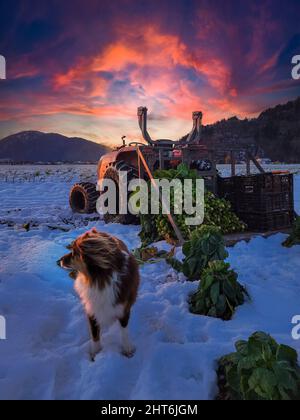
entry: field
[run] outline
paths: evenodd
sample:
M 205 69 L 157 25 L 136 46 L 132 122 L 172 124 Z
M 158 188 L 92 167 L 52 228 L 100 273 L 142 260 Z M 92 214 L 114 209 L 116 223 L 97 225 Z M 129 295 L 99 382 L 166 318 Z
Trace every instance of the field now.
M 87 217 L 72 214 L 68 206 L 68 192 L 73 183 L 80 180 L 95 180 L 96 166 L 8 166 L 0 166 L 0 258 L 0 315 L 5 317 L 7 324 L 7 340 L 0 342 L 0 399 L 214 399 L 217 393 L 216 361 L 219 357 L 232 351 L 235 340 L 249 337 L 254 331 L 261 330 L 272 334 L 277 341 L 293 346 L 300 353 L 300 342 L 291 339 L 292 317 L 300 312 L 299 247 L 287 249 L 280 246 L 286 236 L 278 234 L 267 239 L 256 237 L 249 243 L 241 242 L 229 250 L 229 262 L 238 273 L 240 282 L 245 285 L 253 299 L 238 309 L 232 321 L 226 322 L 216 319 L 192 315 L 188 310 L 187 298 L 198 286 L 197 282 L 188 282 L 163 262 L 143 266 L 141 270 L 142 282 L 130 325 L 130 332 L 138 351 L 131 360 L 119 355 L 117 326 L 104 333 L 104 349 L 93 364 L 88 359 L 88 330 L 84 314 L 67 273 L 57 267 L 56 262 L 65 252 L 65 246 L 86 230 L 94 226 L 101 230 L 117 235 L 127 243 L 131 250 L 139 245 L 139 226 L 105 225 L 95 214 Z M 300 164 L 287 167 L 272 167 L 272 169 L 288 169 L 295 172 L 295 207 L 300 214 Z M 229 174 L 227 165 L 219 168 L 223 175 Z M 162 241 L 158 247 L 168 249 L 168 245 Z

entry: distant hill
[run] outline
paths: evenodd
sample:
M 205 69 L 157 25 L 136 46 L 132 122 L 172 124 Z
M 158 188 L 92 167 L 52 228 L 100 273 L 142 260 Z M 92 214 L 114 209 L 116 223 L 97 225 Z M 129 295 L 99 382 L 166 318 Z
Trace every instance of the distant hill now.
M 59 134 L 51 133 L 44 133 L 36 131 L 26 131 L 12 135 L 0 140 L 0 160 L 10 160 L 20 162 L 76 162 L 80 161 L 87 162 L 96 162 L 102 155 L 108 151 L 108 147 L 80 138 L 69 138 Z
M 252 153 L 262 157 L 267 157 L 275 161 L 290 163 L 300 163 L 300 96 L 299 98 L 286 104 L 277 106 L 269 109 L 261 113 L 257 118 L 241 120 L 235 117 L 220 121 L 214 124 L 203 127 L 202 136 L 204 142 L 209 145 L 221 150 L 233 148 L 239 148 L 250 149 Z
M 274 108 L 264 111 L 257 120 L 255 136 L 256 145 L 260 146 L 271 159 L 281 161 L 293 163 L 300 163 L 300 96 L 297 100 L 289 102 L 284 105 L 279 105 Z

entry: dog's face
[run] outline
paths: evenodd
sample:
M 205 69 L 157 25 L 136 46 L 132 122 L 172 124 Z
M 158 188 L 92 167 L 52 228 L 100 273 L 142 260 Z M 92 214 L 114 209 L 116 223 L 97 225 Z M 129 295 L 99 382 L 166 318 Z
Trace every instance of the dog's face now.
M 88 270 L 87 267 L 88 252 L 88 248 L 100 238 L 100 233 L 93 229 L 78 238 L 67 247 L 71 252 L 62 257 L 58 262 L 58 264 L 61 268 L 77 272 L 85 273 L 86 274 Z
M 70 250 L 72 251 L 71 252 L 65 255 L 58 261 L 58 265 L 62 268 L 69 270 L 78 271 L 83 271 L 81 270 L 83 267 L 84 263 L 80 252 L 75 248 Z M 73 245 L 69 246 L 71 247 L 72 246 L 73 248 Z
M 98 232 L 95 228 L 76 239 L 68 248 L 71 252 L 64 256 L 57 262 L 59 266 L 70 271 L 84 274 L 88 277 L 91 277 L 91 272 L 95 272 L 95 268 L 102 271 L 118 270 L 122 267 L 124 260 L 124 256 L 120 250 L 116 240 L 104 233 Z

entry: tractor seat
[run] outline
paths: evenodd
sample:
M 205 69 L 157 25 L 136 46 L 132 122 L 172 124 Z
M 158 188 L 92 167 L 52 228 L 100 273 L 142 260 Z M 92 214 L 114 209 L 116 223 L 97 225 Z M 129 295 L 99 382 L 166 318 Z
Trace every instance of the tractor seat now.
M 176 142 L 173 141 L 168 139 L 162 139 L 154 141 L 154 146 L 160 146 L 160 147 L 164 146 L 168 147 L 173 146 Z

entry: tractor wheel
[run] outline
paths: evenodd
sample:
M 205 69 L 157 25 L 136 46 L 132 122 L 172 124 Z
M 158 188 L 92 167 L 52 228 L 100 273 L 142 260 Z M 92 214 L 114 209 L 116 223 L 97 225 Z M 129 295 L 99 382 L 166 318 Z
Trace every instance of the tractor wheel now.
M 99 197 L 99 193 L 96 189 L 96 185 L 91 183 L 85 182 L 87 183 L 81 183 L 75 184 L 71 190 L 69 200 L 71 208 L 75 213 L 87 214 L 96 213 L 96 202 Z
M 139 217 L 135 215 L 129 213 L 125 215 L 121 214 L 118 214 L 119 210 L 119 181 L 120 183 L 119 172 L 127 172 L 127 179 L 128 183 L 134 179 L 138 179 L 139 176 L 136 168 L 128 164 L 123 161 L 120 161 L 109 167 L 105 173 L 104 178 L 106 179 L 110 179 L 114 181 L 116 185 L 117 197 L 117 214 L 110 214 L 106 213 L 104 216 L 104 221 L 107 223 L 120 223 L 125 225 L 132 224 L 139 224 Z

